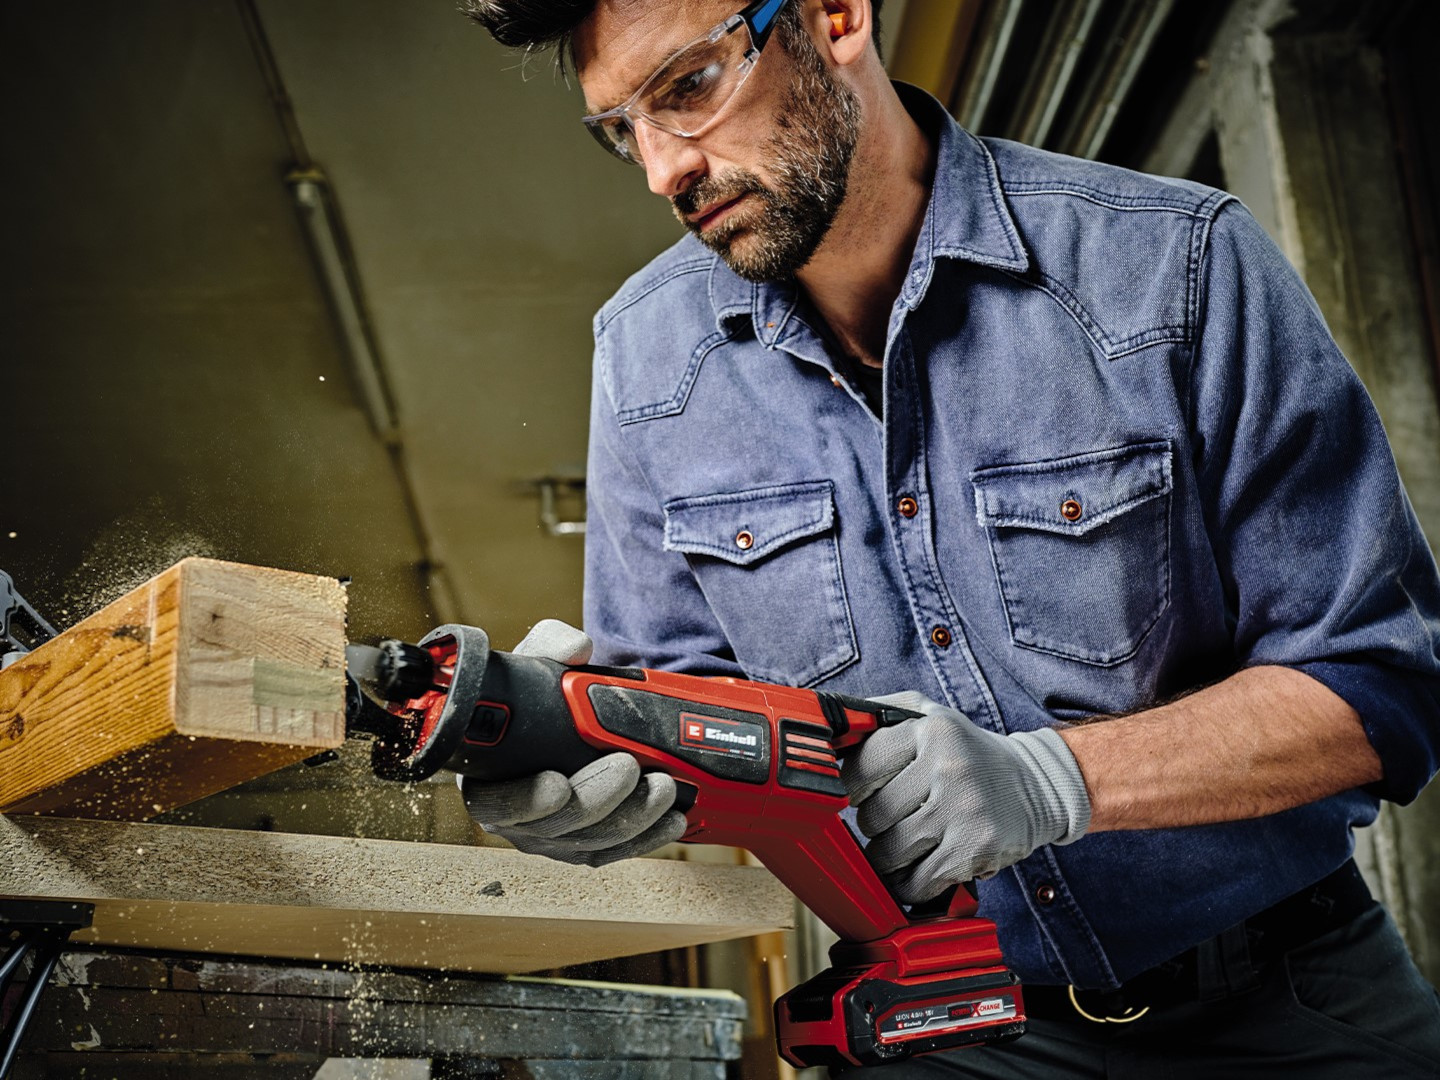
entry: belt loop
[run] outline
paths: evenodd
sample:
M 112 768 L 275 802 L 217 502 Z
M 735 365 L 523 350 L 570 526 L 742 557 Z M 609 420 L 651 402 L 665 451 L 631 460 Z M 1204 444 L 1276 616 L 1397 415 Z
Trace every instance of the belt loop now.
M 1197 979 L 1197 995 L 1200 1002 L 1205 1003 L 1217 1001 L 1259 988 L 1260 979 L 1251 958 L 1245 923 L 1241 922 L 1196 947 Z

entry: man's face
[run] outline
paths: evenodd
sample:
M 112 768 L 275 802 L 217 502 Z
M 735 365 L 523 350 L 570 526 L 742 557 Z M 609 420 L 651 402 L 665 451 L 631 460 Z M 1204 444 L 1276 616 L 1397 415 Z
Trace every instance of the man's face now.
M 761 55 L 761 61 L 714 126 L 693 140 L 660 131 L 640 120 L 637 132 L 651 189 L 669 198 L 678 219 L 741 276 L 756 281 L 790 278 L 811 259 L 830 227 L 844 199 L 859 128 L 860 110 L 856 95 L 832 73 L 808 36 L 780 26 Z M 669 54 L 737 10 L 735 1 L 678 5 L 640 0 L 602 0 L 575 37 L 578 77 L 593 112 L 624 101 Z

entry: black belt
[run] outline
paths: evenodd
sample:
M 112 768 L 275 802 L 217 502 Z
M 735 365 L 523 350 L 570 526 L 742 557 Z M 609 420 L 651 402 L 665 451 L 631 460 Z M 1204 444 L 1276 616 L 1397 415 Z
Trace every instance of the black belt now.
M 1100 991 L 1026 983 L 1023 992 L 1027 1014 L 1036 1018 L 1121 1023 L 1138 1020 L 1149 1011 L 1177 1004 L 1220 1001 L 1256 988 L 1259 984 L 1257 968 L 1273 963 L 1286 953 L 1352 921 L 1375 903 L 1353 859 L 1332 874 L 1193 948 L 1124 982 L 1116 991 Z

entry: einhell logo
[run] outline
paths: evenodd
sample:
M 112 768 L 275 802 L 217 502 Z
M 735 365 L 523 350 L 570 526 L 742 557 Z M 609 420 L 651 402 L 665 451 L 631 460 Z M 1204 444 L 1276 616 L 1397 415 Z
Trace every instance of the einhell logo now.
M 683 746 L 702 751 L 740 756 L 753 760 L 760 760 L 763 756 L 763 726 L 757 723 L 733 720 L 688 713 L 682 713 L 679 718 L 680 728 L 679 742 Z

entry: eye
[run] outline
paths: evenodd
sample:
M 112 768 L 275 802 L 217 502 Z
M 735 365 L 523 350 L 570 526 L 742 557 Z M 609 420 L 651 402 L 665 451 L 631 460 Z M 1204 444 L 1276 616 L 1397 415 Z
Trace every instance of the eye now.
M 723 65 L 718 59 L 704 66 L 694 69 L 670 81 L 659 96 L 662 103 L 671 107 L 692 104 L 706 96 L 719 80 L 723 71 Z

